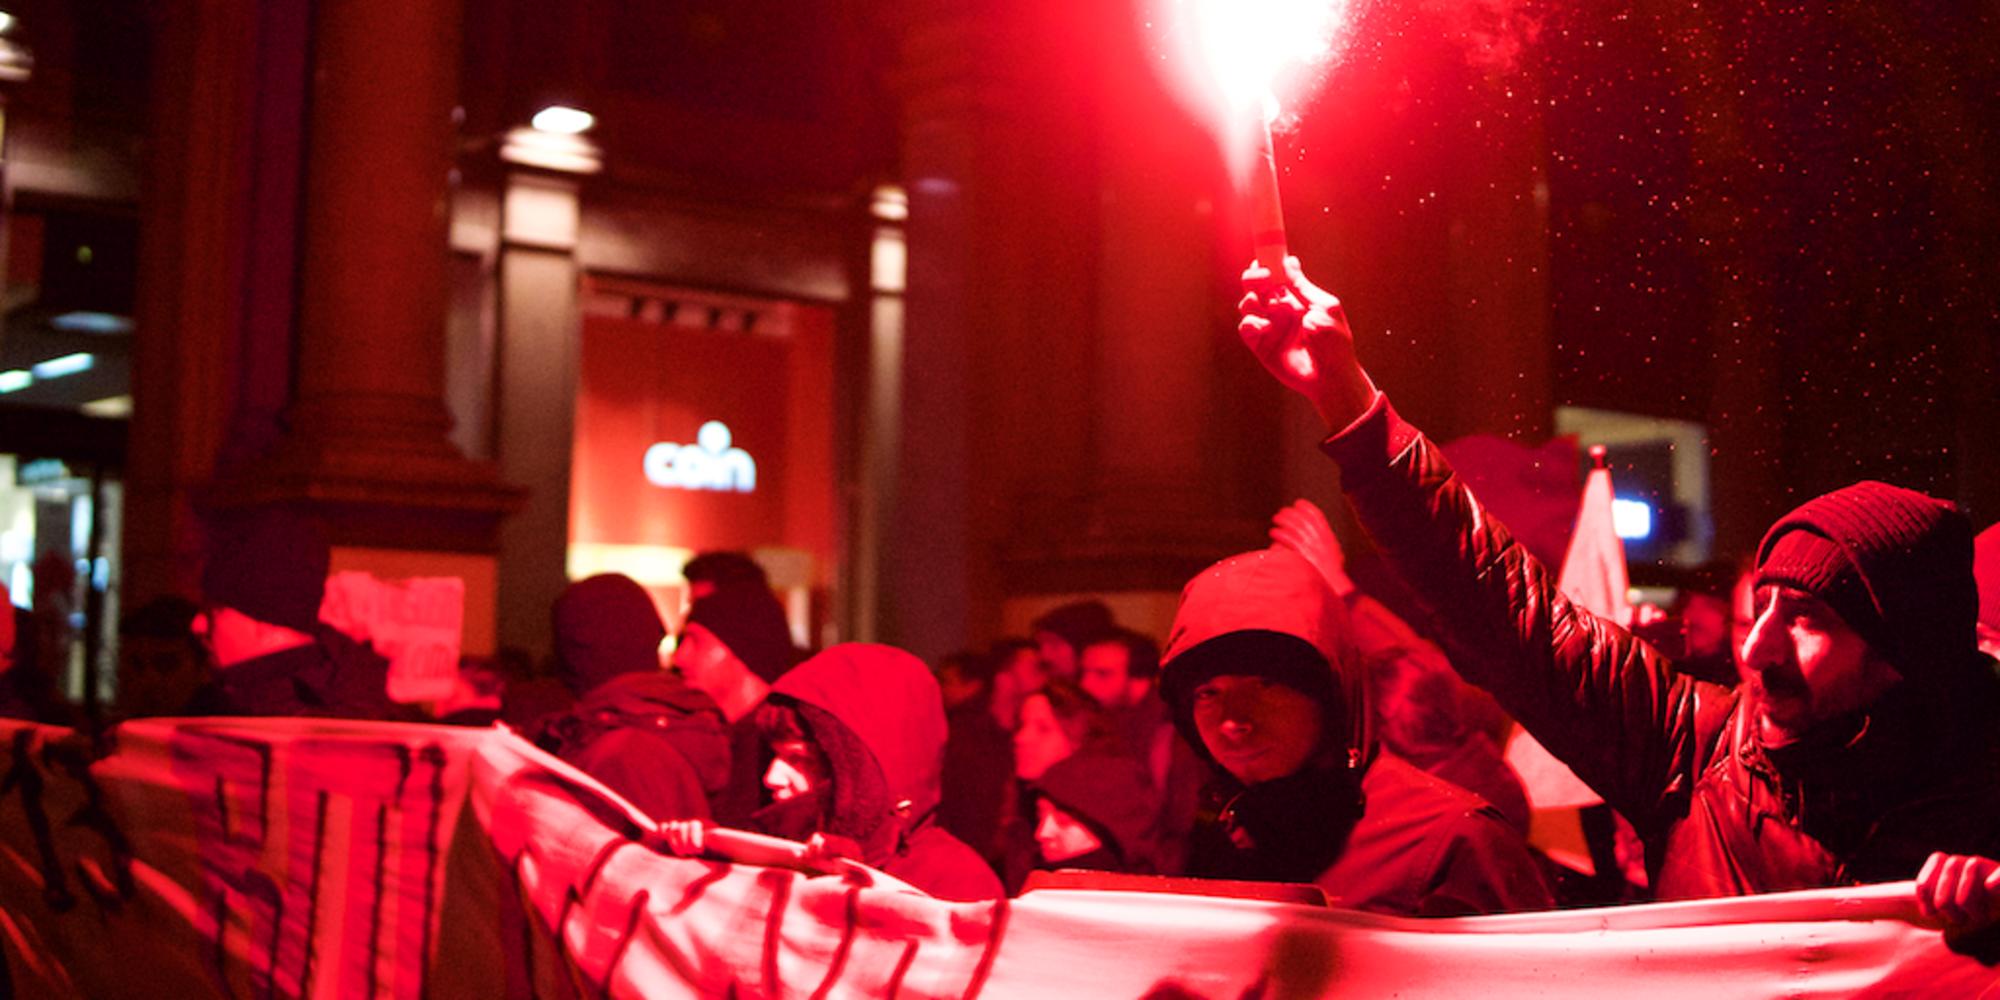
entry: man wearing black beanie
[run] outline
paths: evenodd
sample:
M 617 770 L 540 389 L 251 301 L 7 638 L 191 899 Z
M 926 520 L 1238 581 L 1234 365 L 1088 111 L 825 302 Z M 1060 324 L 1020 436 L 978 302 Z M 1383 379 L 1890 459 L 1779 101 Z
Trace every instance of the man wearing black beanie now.
M 2000 676 L 1974 643 L 1977 604 L 1969 522 L 1952 505 L 1876 481 L 1859 483 L 1809 501 L 1775 523 L 1758 549 L 1755 623 L 1743 646 L 1743 685 L 1735 691 L 1673 673 L 1664 656 L 1622 628 L 1574 605 L 1557 590 L 1556 577 L 1485 511 L 1432 443 L 1397 415 L 1360 366 L 1341 306 L 1288 259 L 1283 276 L 1256 266 L 1247 271 L 1239 334 L 1268 371 L 1315 406 L 1332 433 L 1323 446 L 1362 525 L 1420 604 L 1427 628 L 1466 679 L 1485 688 L 1541 742 L 1633 824 L 1645 841 L 1652 882 L 1660 898 L 1710 897 L 1917 878 L 1917 903 L 1956 935 L 1989 930 L 2000 921 Z
M 534 742 L 604 782 L 656 820 L 709 818 L 712 798 L 724 792 L 730 775 L 730 751 L 720 713 L 711 699 L 662 667 L 659 648 L 667 633 L 651 597 L 634 579 L 618 574 L 600 574 L 569 584 L 551 607 L 559 675 L 579 700 L 572 710 L 543 721 Z
M 205 564 L 202 572 L 203 604 L 190 626 L 208 650 L 215 676 L 181 710 L 188 715 L 316 716 L 387 720 L 416 718 L 411 710 L 388 699 L 386 660 L 318 620 L 330 563 L 330 548 L 315 520 L 287 508 L 266 506 L 219 512 L 209 517 Z
M 799 661 L 781 606 L 766 587 L 750 583 L 728 583 L 697 599 L 688 612 L 673 657 L 673 669 L 692 687 L 712 697 L 730 726 L 731 774 L 726 788 L 711 799 L 717 821 L 726 826 L 742 826 L 762 804 L 764 770 L 770 761 L 753 714 L 765 703 L 773 683 Z

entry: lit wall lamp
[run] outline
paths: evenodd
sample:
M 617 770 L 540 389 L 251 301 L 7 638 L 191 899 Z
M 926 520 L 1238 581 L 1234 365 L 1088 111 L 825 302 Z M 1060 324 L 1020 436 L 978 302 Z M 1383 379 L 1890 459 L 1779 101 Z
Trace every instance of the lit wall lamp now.
M 586 111 L 568 105 L 550 105 L 534 113 L 528 127 L 516 128 L 508 133 L 501 149 L 501 158 L 507 162 L 554 171 L 593 175 L 602 169 L 601 150 L 583 134 L 595 126 L 595 117 Z
M 29 79 L 33 69 L 33 57 L 26 46 L 14 36 L 19 26 L 19 20 L 11 11 L 0 9 L 0 82 L 20 83 Z

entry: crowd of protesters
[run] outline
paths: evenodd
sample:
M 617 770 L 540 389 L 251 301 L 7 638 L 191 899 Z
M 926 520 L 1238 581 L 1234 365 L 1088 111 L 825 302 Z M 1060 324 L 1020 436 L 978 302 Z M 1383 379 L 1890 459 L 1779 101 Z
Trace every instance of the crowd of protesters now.
M 1302 500 L 1275 515 L 1269 547 L 1223 559 L 1187 582 L 1169 628 L 1156 637 L 1119 622 L 1106 604 L 1086 599 L 1049 608 L 1022 634 L 923 663 L 906 651 L 864 642 L 801 650 L 761 567 L 743 553 L 707 553 L 686 564 L 686 607 L 666 609 L 639 582 L 610 573 L 572 582 L 553 603 L 551 669 L 536 671 L 526 653 L 466 661 L 451 695 L 420 708 L 388 699 L 386 660 L 320 619 L 330 551 L 313 520 L 286 509 L 252 508 L 214 518 L 199 601 L 142 608 L 124 629 L 136 654 L 206 663 L 177 714 L 340 717 L 508 727 L 662 822 L 668 850 L 705 851 L 703 830 L 725 826 L 809 843 L 811 852 L 855 859 L 943 899 L 981 900 L 1061 881 L 1136 887 L 1148 876 L 1317 885 L 1336 905 L 1409 916 L 1492 913 L 1621 899 L 1710 897 L 1916 878 L 1920 906 L 1967 938 L 2000 924 L 2000 609 L 2000 527 L 1980 535 L 1954 506 L 1899 487 L 1865 481 L 1809 501 L 1779 520 L 1745 563 L 1714 562 L 1684 579 L 1672 607 L 1625 628 L 1578 607 L 1458 480 L 1438 449 L 1397 415 L 1360 366 L 1338 304 L 1292 263 L 1284 275 L 1247 271 L 1240 335 L 1278 381 L 1311 401 L 1332 432 L 1323 446 L 1395 590 L 1375 597 L 1356 584 L 1325 514 Z M 1501 749 L 1518 725 L 1603 799 L 1600 832 L 1629 831 L 1634 879 L 1606 897 L 1531 842 L 1530 798 Z M 39 674 L 0 659 L 0 715 L 65 723 Z M 0 616 L 0 648 L 17 652 L 14 616 Z

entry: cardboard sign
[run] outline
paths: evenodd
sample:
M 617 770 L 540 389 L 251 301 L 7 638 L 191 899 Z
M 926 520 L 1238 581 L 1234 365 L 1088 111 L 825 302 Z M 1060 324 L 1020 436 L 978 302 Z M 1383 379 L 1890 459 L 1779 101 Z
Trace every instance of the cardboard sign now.
M 389 662 L 388 696 L 403 704 L 433 701 L 448 697 L 456 686 L 464 620 L 464 582 L 458 577 L 415 578 L 386 582 L 364 572 L 344 571 L 329 576 L 321 611 L 321 620 L 359 642 L 369 643 Z

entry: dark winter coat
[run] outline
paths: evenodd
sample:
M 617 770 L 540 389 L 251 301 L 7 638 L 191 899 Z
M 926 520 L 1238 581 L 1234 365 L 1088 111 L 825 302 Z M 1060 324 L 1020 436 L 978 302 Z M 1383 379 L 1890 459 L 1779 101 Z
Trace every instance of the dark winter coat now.
M 196 691 L 181 712 L 193 716 L 296 716 L 399 721 L 419 721 L 415 710 L 390 700 L 387 693 L 388 662 L 370 647 L 357 643 L 335 629 L 322 625 L 313 630 L 311 642 L 216 669 L 211 680 Z
M 813 742 L 825 754 L 833 772 L 833 804 L 825 832 L 854 841 L 863 851 L 862 861 L 939 898 L 962 901 L 997 898 L 1003 893 L 999 881 L 977 853 L 935 823 L 946 725 L 939 687 L 927 667 L 911 654 L 882 645 L 850 643 L 831 647 L 789 671 L 772 686 L 773 700 L 796 705 Z
M 571 711 L 545 720 L 535 742 L 601 781 L 656 820 L 706 818 L 712 815 L 710 799 L 724 787 L 730 775 L 730 748 L 721 713 L 710 698 L 671 673 L 656 671 L 616 675 L 585 694 Z
M 942 766 L 939 823 L 961 841 L 985 850 L 996 842 L 1013 777 L 1014 764 L 1011 735 L 994 720 L 988 698 L 979 697 L 947 711 L 948 733 Z
M 1739 693 L 1677 674 L 1655 649 L 1561 597 L 1555 576 L 1481 509 L 1434 446 L 1378 398 L 1370 412 L 1323 446 L 1339 464 L 1351 504 L 1384 558 L 1417 595 L 1420 626 L 1437 639 L 1466 679 L 1486 689 L 1556 756 L 1630 820 L 1647 843 L 1654 884 L 1661 898 L 1710 897 L 1911 878 L 1931 850 L 2000 856 L 2000 687 L 1988 659 L 1968 657 L 1898 686 L 1849 725 L 1829 727 L 1848 736 L 1824 746 L 1794 744 L 1779 752 L 1759 746 L 1753 713 Z

